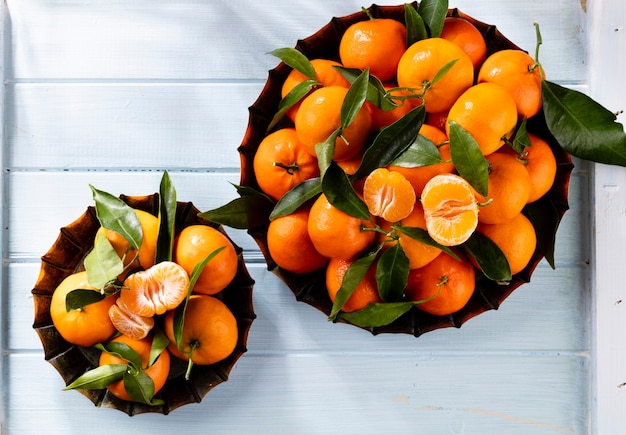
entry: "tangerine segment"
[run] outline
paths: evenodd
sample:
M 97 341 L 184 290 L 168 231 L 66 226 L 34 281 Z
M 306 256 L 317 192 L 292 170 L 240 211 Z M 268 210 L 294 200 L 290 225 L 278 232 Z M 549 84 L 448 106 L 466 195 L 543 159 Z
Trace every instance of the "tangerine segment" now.
M 129 310 L 121 299 L 119 297 L 115 304 L 110 307 L 109 312 L 109 316 L 112 323 L 119 332 L 131 338 L 138 340 L 145 338 L 155 325 L 154 317 L 147 317 L 136 314 Z
M 215 297 L 207 295 L 193 295 L 189 300 L 186 308 L 182 334 L 181 351 L 176 345 L 173 326 L 175 311 L 170 311 L 166 314 L 164 322 L 165 333 L 170 341 L 168 348 L 172 355 L 180 359 L 188 361 L 191 357 L 192 363 L 200 365 L 208 365 L 216 363 L 228 357 L 235 349 L 238 339 L 238 331 L 237 320 L 226 304 Z
M 518 118 L 515 101 L 503 87 L 492 83 L 480 83 L 466 90 L 458 99 L 450 109 L 447 120 L 446 130 L 449 137 L 450 131 L 450 121 L 455 121 L 471 134 L 476 141 L 482 153 L 486 156 L 496 151 L 505 143 L 504 139 L 510 135 L 516 126 Z
M 459 46 L 442 38 L 428 38 L 416 42 L 407 49 L 399 61 L 397 75 L 397 82 L 400 87 L 414 88 L 417 93 L 423 92 L 425 82 L 427 85 L 423 96 L 425 109 L 427 113 L 447 111 L 461 94 L 473 84 L 474 76 L 474 69 L 471 59 Z M 443 67 L 455 61 L 454 65 L 449 69 L 441 79 L 431 85 L 436 76 Z
M 386 220 L 392 222 L 396 222 L 408 216 L 413 209 L 416 198 L 415 192 L 409 181 L 399 172 L 389 170 L 385 168 L 377 168 L 367 176 L 364 185 L 363 198 L 371 214 L 381 217 Z
M 421 201 L 424 209 L 427 231 L 434 240 L 444 246 L 454 246 L 462 244 L 472 235 L 478 224 L 478 205 L 475 199 L 474 191 L 468 182 L 456 174 L 441 174 L 435 176 L 427 183 L 422 192 Z
M 132 274 L 124 282 L 124 287 L 120 293 L 120 300 L 130 312 L 146 317 L 162 314 L 178 306 L 186 297 L 189 285 L 189 276 L 183 267 L 176 263 L 168 261 L 164 261 L 155 265 L 149 269 Z

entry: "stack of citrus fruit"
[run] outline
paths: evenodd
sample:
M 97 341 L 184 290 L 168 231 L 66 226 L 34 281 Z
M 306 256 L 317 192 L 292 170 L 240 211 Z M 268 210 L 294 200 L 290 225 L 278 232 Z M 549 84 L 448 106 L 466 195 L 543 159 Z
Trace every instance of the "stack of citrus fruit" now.
M 528 281 L 535 267 L 544 257 L 553 265 L 553 241 L 558 224 L 567 207 L 567 191 L 572 166 L 570 157 L 547 130 L 542 107 L 542 82 L 546 76 L 538 60 L 510 42 L 494 28 L 456 10 L 441 11 L 428 7 L 435 2 L 423 1 L 417 8 L 412 5 L 374 7 L 337 19 L 292 49 L 278 49 L 272 53 L 283 61 L 271 74 L 261 96 L 250 109 L 250 123 L 241 147 L 242 165 L 241 185 L 248 189 L 240 200 L 249 205 L 265 196 L 266 221 L 257 216 L 265 212 L 250 205 L 246 226 L 265 254 L 270 268 L 286 282 L 298 298 L 328 313 L 330 320 L 346 322 L 378 332 L 405 332 L 417 335 L 439 327 L 456 326 L 488 309 L 496 308 L 517 286 Z
M 69 389 L 78 389 L 97 405 L 115 407 L 129 414 L 148 412 L 166 413 L 186 403 L 197 402 L 212 388 L 226 379 L 234 364 L 246 349 L 247 334 L 254 317 L 251 295 L 253 282 L 247 272 L 239 249 L 219 226 L 199 217 L 199 211 L 190 203 L 175 202 L 175 193 L 165 172 L 162 184 L 170 187 L 153 196 L 117 198 L 93 188 L 96 204 L 71 225 L 63 229 L 54 246 L 43 256 L 40 276 L 32 292 L 35 300 L 35 327 L 43 343 L 46 357 L 62 375 Z

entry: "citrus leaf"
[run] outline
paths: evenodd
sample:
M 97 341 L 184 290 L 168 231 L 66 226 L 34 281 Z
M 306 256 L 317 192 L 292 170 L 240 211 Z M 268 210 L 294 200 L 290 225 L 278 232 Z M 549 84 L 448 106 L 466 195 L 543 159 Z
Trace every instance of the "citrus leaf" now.
M 266 131 L 271 131 L 284 116 L 291 107 L 292 107 L 305 97 L 318 83 L 317 81 L 309 79 L 299 83 L 279 102 L 278 109 L 276 113 L 268 126 Z
M 409 271 L 409 260 L 400 244 L 396 243 L 385 251 L 382 254 L 377 264 L 376 273 L 376 278 L 379 295 L 383 301 L 388 302 L 396 301 L 401 298 L 407 283 Z
M 364 308 L 360 310 L 352 312 L 341 312 L 337 317 L 340 319 L 345 320 L 357 326 L 364 327 L 380 327 L 389 325 L 411 309 L 417 303 L 411 302 L 392 302 L 388 303 L 370 303 Z
M 488 184 L 488 162 L 483 155 L 476 141 L 469 132 L 456 122 L 450 120 L 450 135 L 449 139 L 451 156 L 457 171 L 480 195 L 487 196 Z
M 263 195 L 246 195 L 235 199 L 220 207 L 200 213 L 199 217 L 207 219 L 213 222 L 233 228 L 240 229 L 252 229 L 263 225 L 267 222 L 269 214 L 274 206 L 274 201 Z
M 523 152 L 526 147 L 530 147 L 532 144 L 529 137 L 526 125 L 527 125 L 527 120 L 528 119 L 524 118 L 517 130 L 515 136 L 511 145 L 514 150 L 519 154 Z
M 450 248 L 440 244 L 433 240 L 427 231 L 421 228 L 417 227 L 409 227 L 401 225 L 393 225 L 392 228 L 397 231 L 415 240 L 430 246 L 435 247 L 443 251 L 457 260 L 460 261 L 460 257 L 456 254 Z
M 164 261 L 171 261 L 174 241 L 175 221 L 177 202 L 177 198 L 176 191 L 167 171 L 164 171 L 160 182 L 159 201 L 159 230 L 156 247 L 156 253 L 155 264 Z
M 84 263 L 87 275 L 88 282 L 94 287 L 101 288 L 111 281 L 117 278 L 124 270 L 124 265 L 123 261 L 119 256 L 109 241 L 103 233 L 98 232 L 94 247 L 85 258 Z
M 375 251 L 368 255 L 357 259 L 347 269 L 342 281 L 341 287 L 336 294 L 329 318 L 330 321 L 334 321 L 343 306 L 350 297 L 358 285 L 363 279 L 374 262 L 383 245 L 382 243 Z
M 340 113 L 341 127 L 342 131 L 346 129 L 355 119 L 362 108 L 367 96 L 369 81 L 369 69 L 366 69 L 353 81 L 345 96 L 342 104 Z
M 412 5 L 404 3 L 405 13 L 406 41 L 406 46 L 409 47 L 416 42 L 428 38 L 427 30 L 424 21 L 415 8 Z
M 555 259 L 554 255 L 556 239 L 556 234 L 561 221 L 561 217 L 552 200 L 549 196 L 545 196 L 538 200 L 526 205 L 525 209 L 528 217 L 532 224 L 537 235 L 537 242 L 539 249 L 552 269 L 555 269 Z
M 423 0 L 419 3 L 418 12 L 421 17 L 422 17 L 430 32 L 430 37 L 440 37 L 443 27 L 444 21 L 448 11 L 448 0 Z
M 108 364 L 106 365 L 100 366 L 86 372 L 64 388 L 64 390 L 79 389 L 87 390 L 98 389 L 103 389 L 114 383 L 123 379 L 123 375 L 128 369 L 128 364 Z
M 622 124 L 616 122 L 616 115 L 583 93 L 543 80 L 542 85 L 542 92 L 543 108 L 548 128 L 565 151 L 579 158 L 596 162 L 614 165 L 626 166 L 626 136 Z
M 432 86 L 443 78 L 458 61 L 458 59 L 454 59 L 454 60 L 448 62 L 439 69 L 431 81 L 430 80 L 429 86 Z
M 300 183 L 283 195 L 270 214 L 269 219 L 272 220 L 282 216 L 288 215 L 298 209 L 302 205 L 322 192 L 321 181 L 319 177 L 315 177 L 304 181 Z
M 320 175 L 323 177 L 328 167 L 332 161 L 334 157 L 335 144 L 337 139 L 341 133 L 341 128 L 338 128 L 323 142 L 316 144 L 315 147 L 316 155 L 318 159 L 318 166 L 320 171 Z
M 150 353 L 147 368 L 151 367 L 161 354 L 167 347 L 169 343 L 169 339 L 167 337 L 160 328 L 156 327 L 153 330 L 153 335 Z
M 162 405 L 164 402 L 161 400 L 153 400 L 154 392 L 154 383 L 151 377 L 141 369 L 137 371 L 128 371 L 124 372 L 123 377 L 124 388 L 133 401 L 154 406 Z
M 388 165 L 402 154 L 408 148 L 413 144 L 416 139 L 425 117 L 425 112 L 422 104 L 418 107 L 413 109 L 397 121 L 381 130 L 375 138 L 371 146 L 367 148 L 359 167 L 352 177 L 352 180 L 357 180 L 368 175 L 374 170 L 380 167 L 384 167 Z
M 463 245 L 464 247 L 476 261 L 482 271 L 487 278 L 500 283 L 507 283 L 511 281 L 512 277 L 508 261 L 501 250 L 491 239 L 476 230 L 472 235 Z
M 269 53 L 270 54 L 281 59 L 284 63 L 305 75 L 308 79 L 316 80 L 316 74 L 314 69 L 308 58 L 301 52 L 293 48 L 280 48 L 274 50 Z
M 371 217 L 367 206 L 356 193 L 346 174 L 337 163 L 333 161 L 328 168 L 322 180 L 322 191 L 331 205 L 343 212 L 349 215 L 359 219 L 369 220 Z
M 120 199 L 106 192 L 101 191 L 90 185 L 95 203 L 96 213 L 98 219 L 100 223 L 104 228 L 117 232 L 128 241 L 131 249 L 139 249 L 142 243 L 143 235 L 141 224 L 134 210 L 128 205 Z
M 80 309 L 90 304 L 98 302 L 104 299 L 107 296 L 98 291 L 86 289 L 76 289 L 67 293 L 66 298 L 66 311 L 69 312 L 73 310 Z
M 141 358 L 137 352 L 125 343 L 113 341 L 102 344 L 97 344 L 94 346 L 98 349 L 111 354 L 120 358 L 126 361 L 136 370 L 142 369 L 142 363 Z
M 375 76 L 370 74 L 369 77 L 366 96 L 366 100 L 383 110 L 392 110 L 398 106 L 391 97 L 381 81 Z M 361 75 L 363 71 L 357 68 L 348 68 L 341 66 L 332 66 L 337 70 L 351 83 L 352 83 Z
M 442 162 L 443 161 L 436 145 L 428 138 L 420 134 L 417 137 L 413 144 L 391 163 L 391 165 L 407 168 L 413 168 L 434 165 Z

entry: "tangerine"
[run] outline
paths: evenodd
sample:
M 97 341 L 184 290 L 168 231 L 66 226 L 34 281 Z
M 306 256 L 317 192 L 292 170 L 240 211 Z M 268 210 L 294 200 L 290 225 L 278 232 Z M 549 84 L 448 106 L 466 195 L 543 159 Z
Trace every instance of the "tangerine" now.
M 374 104 L 368 101 L 365 103 L 369 110 L 372 118 L 372 129 L 377 131 L 394 123 L 411 111 L 414 107 L 410 97 L 413 94 L 409 91 L 404 89 L 396 89 L 394 85 L 390 84 L 385 84 L 384 87 L 393 100 L 397 104 L 393 109 L 385 110 L 380 108 Z
M 416 42 L 408 47 L 398 63 L 397 80 L 399 87 L 414 89 L 418 94 L 423 94 L 423 99 L 426 112 L 444 112 L 449 110 L 460 95 L 473 84 L 474 76 L 474 68 L 468 55 L 457 45 L 443 38 L 428 38 Z M 452 62 L 456 62 L 435 84 L 433 81 L 442 68 Z
M 225 288 L 235 277 L 238 267 L 238 256 L 234 246 L 226 236 L 217 229 L 207 225 L 196 224 L 185 227 L 176 238 L 174 252 L 174 261 L 183 267 L 190 277 L 193 272 L 194 268 L 216 250 L 223 247 L 223 249 L 208 262 L 199 276 L 193 288 L 193 292 L 207 294 L 216 294 Z
M 134 313 L 126 306 L 122 300 L 118 297 L 115 304 L 110 307 L 109 312 L 110 319 L 117 331 L 131 338 L 138 340 L 145 338 L 155 325 L 154 317 L 150 317 L 144 316 Z
M 305 180 L 319 175 L 319 169 L 316 158 L 306 151 L 300 142 L 294 128 L 284 128 L 271 133 L 262 140 L 254 156 L 253 166 L 257 181 L 262 191 L 277 201 L 288 191 Z
M 487 52 L 486 42 L 480 31 L 469 21 L 463 18 L 457 17 L 446 17 L 444 23 L 440 37 L 450 41 L 457 45 L 469 56 L 476 71 L 478 70 L 485 59 Z
M 339 46 L 339 53 L 342 64 L 346 67 L 364 70 L 368 67 L 371 74 L 384 82 L 395 78 L 398 63 L 406 49 L 406 27 L 401 22 L 386 18 L 375 18 L 357 22 L 348 27 L 341 38 Z
M 468 303 L 475 289 L 475 271 L 473 266 L 462 253 L 457 252 L 460 261 L 447 254 L 442 254 L 421 268 L 410 270 L 405 291 L 407 297 L 414 301 L 426 301 L 415 306 L 422 311 L 438 316 L 450 315 L 460 310 Z
M 363 198 L 371 214 L 392 222 L 400 221 L 409 215 L 413 209 L 416 198 L 415 192 L 410 182 L 399 172 L 386 169 L 381 167 L 374 170 L 365 179 L 363 190 Z
M 364 308 L 370 303 L 374 303 L 381 302 L 377 287 L 375 273 L 375 267 L 371 267 L 362 280 L 356 287 L 351 295 L 340 310 L 346 312 L 352 312 L 360 310 Z M 335 258 L 331 258 L 327 266 L 326 273 L 326 285 L 330 300 L 334 303 L 337 293 L 341 287 L 343 279 L 348 269 L 354 261 Z
M 100 290 L 89 284 L 86 271 L 82 271 L 67 276 L 57 287 L 52 296 L 50 306 L 50 315 L 55 328 L 64 339 L 70 343 L 81 346 L 89 347 L 106 340 L 114 334 L 115 328 L 108 317 L 108 309 L 116 303 L 117 295 L 109 296 L 97 302 L 86 305 L 84 307 L 67 311 L 66 306 L 67 294 L 76 289 L 88 290 L 100 293 Z
M 459 124 L 473 136 L 482 152 L 486 156 L 496 151 L 505 143 L 505 139 L 510 136 L 517 124 L 517 113 L 514 100 L 503 87 L 492 83 L 480 83 L 466 90 L 456 101 L 450 109 L 447 120 L 446 131 L 449 137 L 450 131 L 450 122 L 453 121 Z

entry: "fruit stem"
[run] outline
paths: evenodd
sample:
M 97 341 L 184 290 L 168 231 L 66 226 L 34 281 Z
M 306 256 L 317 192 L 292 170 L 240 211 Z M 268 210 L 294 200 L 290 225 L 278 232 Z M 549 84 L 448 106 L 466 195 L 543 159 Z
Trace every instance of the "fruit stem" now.
M 369 20 L 373 20 L 374 18 L 371 13 L 367 8 L 363 7 L 362 6 L 362 11 L 366 14 Z
M 190 349 L 188 353 L 187 354 L 189 358 L 188 363 L 187 369 L 185 375 L 185 380 L 189 380 L 191 373 L 191 371 L 193 366 L 193 362 L 192 355 L 193 357 L 193 352 L 195 349 L 200 347 L 200 343 L 196 340 L 193 340 L 190 344 Z
M 274 162 L 273 164 L 274 166 L 279 167 L 285 170 L 289 175 L 293 175 L 300 169 L 299 165 L 295 162 L 289 165 L 286 165 L 281 162 Z
M 539 51 L 542 44 L 542 38 L 539 23 L 535 22 L 534 21 L 534 25 L 536 30 L 536 38 L 535 59 L 535 63 L 529 67 L 529 71 L 532 73 L 535 68 L 539 67 L 542 80 L 545 80 L 544 72 L 539 61 Z

